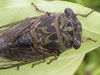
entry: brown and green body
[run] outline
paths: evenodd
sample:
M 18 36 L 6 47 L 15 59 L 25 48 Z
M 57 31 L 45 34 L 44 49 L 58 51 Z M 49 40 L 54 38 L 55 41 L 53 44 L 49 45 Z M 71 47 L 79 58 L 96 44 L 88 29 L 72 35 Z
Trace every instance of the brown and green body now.
M 48 13 L 48 12 L 44 15 L 40 17 L 34 18 L 29 18 L 19 22 L 13 24 L 13 26 L 11 27 L 0 36 L 0 57 L 13 61 L 18 61 L 18 63 L 6 64 L 4 66 L 0 66 L 1 69 L 3 69 L 16 66 L 21 65 L 32 62 L 47 58 L 47 57 L 52 56 L 58 56 L 63 52 L 73 47 L 76 49 L 78 49 L 80 46 L 81 45 L 82 27 L 78 19 L 77 20 L 77 16 L 70 8 L 66 8 L 64 13 L 57 13 L 59 14 L 53 13 Z

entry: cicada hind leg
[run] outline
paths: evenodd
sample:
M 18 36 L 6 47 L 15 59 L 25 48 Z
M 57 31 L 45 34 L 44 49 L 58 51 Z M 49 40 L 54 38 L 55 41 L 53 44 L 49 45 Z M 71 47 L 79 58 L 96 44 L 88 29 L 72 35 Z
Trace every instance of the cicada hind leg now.
M 79 13 L 75 15 L 77 16 L 86 17 L 95 11 L 93 10 L 91 11 L 87 14 L 83 15 L 85 14 L 79 14 Z
M 31 6 L 32 4 L 34 8 L 35 6 L 36 11 L 43 13 L 47 13 L 46 12 L 39 9 L 38 9 L 34 3 L 31 3 Z
M 34 8 L 35 6 L 36 11 L 43 13 L 45 13 L 45 15 L 43 17 L 51 15 L 50 14 L 50 13 L 39 9 L 39 7 L 38 9 L 34 3 L 31 3 L 31 6 L 32 4 Z

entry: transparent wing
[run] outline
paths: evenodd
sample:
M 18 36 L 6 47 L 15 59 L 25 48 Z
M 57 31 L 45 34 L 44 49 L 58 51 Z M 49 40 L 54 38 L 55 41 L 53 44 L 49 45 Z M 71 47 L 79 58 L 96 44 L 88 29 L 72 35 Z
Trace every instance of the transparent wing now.
M 25 20 L 10 24 L 3 26 L 0 27 L 1 32 L 3 32 L 0 36 L 0 69 L 5 69 L 13 67 L 15 67 L 29 63 L 43 59 L 43 53 L 42 55 L 43 51 L 45 55 L 45 51 L 37 50 L 35 50 L 31 48 L 27 47 L 27 49 L 23 47 L 16 47 L 16 45 L 14 46 L 12 46 L 16 43 L 12 42 L 17 39 L 18 39 L 18 37 L 23 35 L 23 34 L 27 32 L 25 31 L 30 31 L 30 29 L 33 29 L 34 31 L 34 27 L 37 27 L 41 22 L 42 24 L 44 20 L 45 19 L 41 17 L 41 18 L 40 17 L 36 18 L 29 18 L 25 19 Z M 37 57 L 36 51 L 38 51 L 37 53 L 39 53 L 38 56 L 39 59 L 37 59 Z M 13 57 L 13 53 L 15 56 L 16 57 Z M 8 46 L 11 45 L 11 47 Z M 20 54 L 20 59 L 19 57 Z M 10 58 L 9 56 L 10 54 Z M 33 45 L 32 46 L 33 48 Z M 16 60 L 13 60 L 14 59 Z M 24 60 L 25 59 L 27 60 Z
M 19 63 L 19 65 L 24 61 L 18 61 L 20 62 L 16 61 L 13 61 L 0 57 L 0 69 L 5 69 L 13 67 L 18 66 Z
M 0 26 L 0 34 L 2 31 L 2 34 L 0 36 L 0 69 L 4 69 L 17 66 L 26 64 L 32 62 L 32 60 L 28 61 L 22 61 L 24 60 L 20 61 L 22 60 L 18 61 L 17 60 L 15 61 L 5 58 L 5 55 L 1 55 L 4 54 L 1 52 L 6 50 L 2 49 L 2 45 L 5 49 L 6 46 L 3 46 L 8 43 L 5 41 L 10 41 L 16 39 L 20 34 L 24 32 L 25 29 L 29 29 L 27 28 L 35 24 L 33 23 L 37 23 L 38 20 L 39 22 L 39 18 L 35 17 L 32 18 L 28 18 L 24 20 L 9 24 L 2 26 Z M 25 52 L 27 51 L 20 50 L 21 53 L 22 51 Z M 9 49 L 9 51 L 11 50 L 13 49 Z M 24 47 L 23 49 L 25 49 Z
M 26 22 L 30 22 L 31 20 L 35 21 L 38 17 L 35 17 L 31 18 L 27 18 L 23 20 L 12 23 L 6 25 L 0 26 L 0 33 L 4 32 L 13 27 L 17 25 L 18 26 Z

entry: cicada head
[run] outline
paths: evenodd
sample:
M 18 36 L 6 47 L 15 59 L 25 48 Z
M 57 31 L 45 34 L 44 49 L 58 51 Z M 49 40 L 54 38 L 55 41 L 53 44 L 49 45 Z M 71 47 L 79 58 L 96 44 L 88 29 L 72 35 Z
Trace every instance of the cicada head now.
M 81 43 L 82 27 L 81 24 L 76 16 L 76 15 L 73 11 L 72 9 L 68 8 L 65 9 L 66 20 L 67 18 L 65 25 L 66 23 L 67 28 L 66 26 L 67 30 L 66 28 L 68 34 L 73 38 L 71 42 L 72 46 L 76 49 L 78 49 L 80 47 Z M 70 31 L 69 29 L 70 27 Z

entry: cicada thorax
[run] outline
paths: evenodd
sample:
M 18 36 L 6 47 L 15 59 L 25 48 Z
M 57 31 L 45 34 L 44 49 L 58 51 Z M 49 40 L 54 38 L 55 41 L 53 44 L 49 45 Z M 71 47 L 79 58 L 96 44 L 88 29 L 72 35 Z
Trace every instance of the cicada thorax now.
M 74 31 L 72 30 L 74 30 L 72 26 L 68 20 L 68 19 L 65 14 L 51 14 L 51 16 L 47 16 L 44 20 L 44 22 L 42 22 L 42 23 L 38 25 L 37 30 L 38 40 L 39 38 L 40 43 L 43 47 L 48 49 L 49 52 L 57 52 L 55 51 L 61 52 L 65 51 L 65 49 L 73 47 L 72 46 L 72 42 L 73 40 L 71 35 L 74 35 Z
M 55 17 L 53 16 L 48 16 L 46 17 L 45 18 L 43 23 L 42 21 L 42 23 L 38 25 L 37 30 L 38 39 L 39 39 L 41 46 L 43 46 L 43 47 L 48 49 L 50 53 L 51 52 L 56 52 L 54 51 L 59 50 L 59 45 L 57 35 L 57 33 L 54 25 L 54 21 Z

